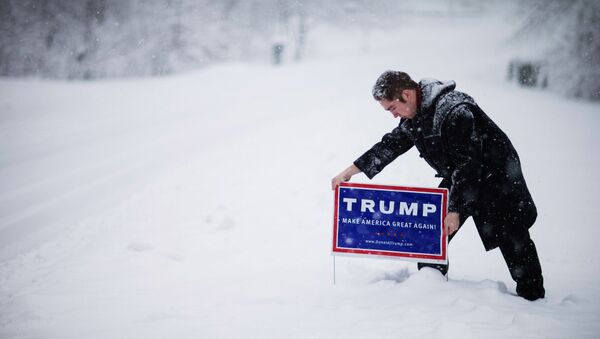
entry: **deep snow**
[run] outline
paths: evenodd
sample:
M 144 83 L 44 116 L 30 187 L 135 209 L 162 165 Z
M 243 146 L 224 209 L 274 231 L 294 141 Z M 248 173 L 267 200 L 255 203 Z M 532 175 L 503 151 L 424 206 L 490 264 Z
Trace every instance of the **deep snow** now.
M 600 165 L 594 150 L 599 143 L 600 110 L 597 104 L 567 100 L 550 93 L 513 87 L 502 80 L 510 49 L 502 42 L 508 30 L 498 18 L 416 19 L 401 24 L 396 32 L 373 32 L 367 35 L 323 30 L 324 39 L 312 46 L 313 58 L 305 63 L 276 68 L 254 64 L 224 65 L 189 74 L 148 80 L 118 80 L 95 83 L 0 80 L 0 338 L 355 338 L 597 338 L 600 334 L 600 289 L 598 282 L 596 242 L 600 234 L 600 214 L 594 199 L 600 187 L 595 177 Z M 547 299 L 530 303 L 514 295 L 514 285 L 498 250 L 485 252 L 470 220 L 449 246 L 451 261 L 449 282 L 432 270 L 417 271 L 413 263 L 337 257 L 337 284 L 333 286 L 331 239 L 333 196 L 329 180 L 398 123 L 370 98 L 370 89 L 377 76 L 386 69 L 404 69 L 415 78 L 430 77 L 456 80 L 507 133 L 520 153 L 524 171 L 540 214 L 533 231 L 546 281 Z M 432 170 L 411 150 L 371 182 L 415 186 L 437 186 Z M 353 181 L 370 182 L 360 174 Z M 408 27 L 419 24 L 418 33 Z

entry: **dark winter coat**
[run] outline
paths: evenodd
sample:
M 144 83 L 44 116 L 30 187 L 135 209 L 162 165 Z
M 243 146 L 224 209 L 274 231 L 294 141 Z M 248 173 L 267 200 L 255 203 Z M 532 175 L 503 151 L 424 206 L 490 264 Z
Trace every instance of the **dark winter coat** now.
M 506 135 L 478 106 L 469 95 L 454 90 L 456 84 L 452 81 L 444 83 L 431 79 L 420 81 L 421 102 L 416 116 L 412 119 L 402 119 L 397 127 L 353 163 L 371 179 L 397 157 L 416 145 L 420 154 L 438 174 L 443 179 L 439 187 L 449 188 L 449 198 L 448 211 L 460 213 L 462 220 L 472 215 L 478 231 L 486 250 L 493 249 L 516 228 L 528 228 L 532 226 L 537 216 L 537 211 L 523 176 L 519 158 L 515 149 Z

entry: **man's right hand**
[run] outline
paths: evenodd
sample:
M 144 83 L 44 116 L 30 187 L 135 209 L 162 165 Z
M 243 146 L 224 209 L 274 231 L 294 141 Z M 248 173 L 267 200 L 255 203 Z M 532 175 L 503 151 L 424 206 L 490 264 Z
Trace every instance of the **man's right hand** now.
M 340 183 L 349 181 L 353 175 L 357 174 L 361 172 L 361 170 L 353 164 L 337 175 L 333 178 L 331 182 L 331 186 L 332 190 L 335 190 L 336 188 Z

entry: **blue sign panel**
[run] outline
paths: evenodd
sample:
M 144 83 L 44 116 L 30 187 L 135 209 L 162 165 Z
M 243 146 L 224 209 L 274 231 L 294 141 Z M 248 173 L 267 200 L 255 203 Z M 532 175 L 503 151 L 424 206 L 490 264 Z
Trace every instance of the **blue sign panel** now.
M 447 238 L 445 229 L 442 225 L 446 214 L 447 190 L 441 189 L 417 188 L 375 185 L 342 183 L 336 190 L 334 217 L 334 230 L 333 253 L 391 257 L 425 262 L 446 263 L 446 256 Z

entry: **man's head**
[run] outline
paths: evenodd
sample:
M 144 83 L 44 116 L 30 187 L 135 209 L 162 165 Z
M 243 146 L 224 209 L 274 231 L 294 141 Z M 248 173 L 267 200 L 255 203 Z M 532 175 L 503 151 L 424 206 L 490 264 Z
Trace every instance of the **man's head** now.
M 378 78 L 373 88 L 372 92 L 374 99 L 378 101 L 383 108 L 393 114 L 394 117 L 399 117 L 411 119 L 416 115 L 418 108 L 418 84 L 410 78 L 408 74 L 398 71 L 386 71 Z

